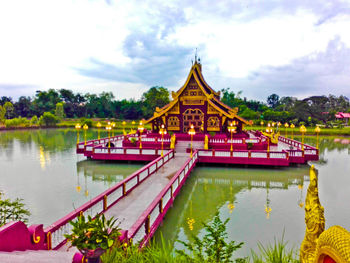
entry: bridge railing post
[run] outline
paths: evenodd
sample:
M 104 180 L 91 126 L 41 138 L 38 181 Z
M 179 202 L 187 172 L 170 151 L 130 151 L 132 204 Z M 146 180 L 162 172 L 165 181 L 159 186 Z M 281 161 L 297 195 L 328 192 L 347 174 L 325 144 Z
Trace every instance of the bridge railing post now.
M 159 209 L 160 213 L 163 213 L 163 198 L 161 198 L 159 204 Z
M 103 200 L 103 211 L 107 210 L 107 195 L 104 195 Z
M 146 230 L 145 228 L 146 234 L 147 236 L 150 232 L 150 215 L 148 215 L 145 223 L 145 226 Z

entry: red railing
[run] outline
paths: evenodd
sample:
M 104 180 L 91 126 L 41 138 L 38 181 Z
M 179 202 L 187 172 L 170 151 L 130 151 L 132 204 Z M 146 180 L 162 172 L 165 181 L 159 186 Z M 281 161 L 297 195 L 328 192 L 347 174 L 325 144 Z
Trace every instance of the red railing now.
M 229 157 L 250 158 L 267 158 L 284 159 L 288 159 L 288 153 L 284 151 L 272 151 L 266 152 L 268 151 L 248 150 L 235 150 L 231 151 L 225 150 L 199 150 L 199 156 L 214 157 Z
M 140 243 L 141 247 L 148 243 L 150 239 L 154 234 L 161 222 L 167 211 L 172 204 L 175 198 L 198 160 L 198 149 L 193 153 L 193 157 L 188 160 L 179 170 L 172 178 L 167 185 L 154 200 L 151 204 L 143 213 L 133 226 L 129 229 L 128 234 L 128 239 L 132 239 L 135 244 Z
M 279 141 L 280 141 L 287 144 L 297 148 L 300 149 L 302 149 L 302 143 L 298 141 L 294 140 L 281 136 L 279 136 Z M 304 150 L 309 149 L 317 150 L 316 147 L 314 147 L 304 143 Z
M 174 158 L 174 150 L 171 150 L 162 157 L 159 157 L 137 171 L 128 177 L 94 198 L 90 202 L 86 203 L 45 229 L 46 237 L 47 238 L 46 242 L 48 245 L 48 249 L 56 249 L 62 246 L 66 240 L 63 234 L 67 234 L 71 233 L 71 227 L 70 221 L 74 220 L 82 213 L 94 216 L 105 211 L 110 207 L 116 204 L 120 200 L 126 196 L 136 187 L 144 181 L 148 177 L 157 171 L 161 167 L 171 159 Z
M 93 146 L 102 145 L 100 144 L 104 145 L 108 143 L 109 139 L 107 138 L 102 138 L 100 139 L 90 140 L 86 142 L 86 146 L 84 141 L 78 143 L 76 147 L 77 147 L 77 150 L 83 150 L 92 151 Z M 123 135 L 117 135 L 110 138 L 110 142 L 113 143 L 120 140 L 123 140 L 125 136 Z M 129 135 L 125 135 L 128 137 L 138 137 L 138 135 L 136 134 L 133 134 Z

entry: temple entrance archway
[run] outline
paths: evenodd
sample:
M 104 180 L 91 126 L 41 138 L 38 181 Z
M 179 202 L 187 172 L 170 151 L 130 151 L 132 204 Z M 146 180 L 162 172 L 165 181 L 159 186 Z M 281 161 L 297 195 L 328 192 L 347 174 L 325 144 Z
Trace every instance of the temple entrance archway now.
M 183 114 L 183 132 L 186 133 L 187 133 L 190 128 L 191 124 L 193 124 L 197 133 L 202 133 L 203 131 L 202 127 L 203 129 L 204 113 L 199 109 L 187 109 Z

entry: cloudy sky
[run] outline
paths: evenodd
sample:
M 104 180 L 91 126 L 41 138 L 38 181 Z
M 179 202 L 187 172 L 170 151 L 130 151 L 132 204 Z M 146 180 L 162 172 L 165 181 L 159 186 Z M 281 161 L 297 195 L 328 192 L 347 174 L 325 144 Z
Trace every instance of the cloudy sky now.
M 179 89 L 187 76 L 196 48 L 202 61 L 203 73 L 208 83 L 216 90 L 229 87 L 235 92 L 242 90 L 242 96 L 265 101 L 267 96 L 274 93 L 284 96 L 295 96 L 301 98 L 311 95 L 330 94 L 350 96 L 350 0 L 321 1 L 289 0 L 284 1 L 240 0 L 231 1 L 225 0 L 210 1 L 198 0 L 167 1 L 163 0 L 32 0 L 0 0 L 0 96 L 10 96 L 16 99 L 22 95 L 31 96 L 38 90 L 67 88 L 77 92 L 99 93 L 105 91 L 112 91 L 117 99 L 128 98 L 139 98 L 150 86 L 161 85 L 173 90 Z

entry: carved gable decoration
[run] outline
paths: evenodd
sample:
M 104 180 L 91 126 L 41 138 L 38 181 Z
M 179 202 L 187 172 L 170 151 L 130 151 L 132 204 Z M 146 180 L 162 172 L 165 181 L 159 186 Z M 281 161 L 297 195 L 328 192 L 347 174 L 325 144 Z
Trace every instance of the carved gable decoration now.
M 213 107 L 213 106 L 208 103 L 208 107 L 207 114 L 220 114 L 220 112 Z
M 182 101 L 182 104 L 185 105 L 204 105 L 205 100 L 206 102 L 206 97 L 201 89 L 198 85 L 195 79 L 192 77 L 181 95 L 180 101 Z
M 171 108 L 172 109 L 167 112 L 170 114 L 179 114 L 180 112 L 179 107 L 179 103 L 178 102 Z

